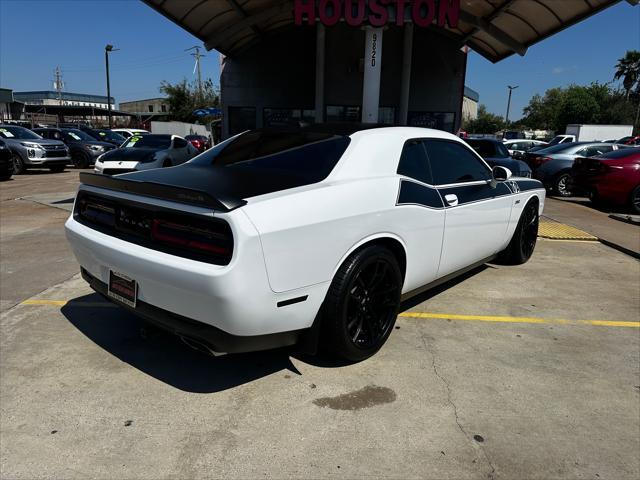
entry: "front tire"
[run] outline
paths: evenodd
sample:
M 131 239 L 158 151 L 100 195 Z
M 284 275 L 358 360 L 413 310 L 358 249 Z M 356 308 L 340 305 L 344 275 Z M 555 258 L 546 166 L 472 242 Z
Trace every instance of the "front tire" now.
M 508 246 L 499 256 L 501 263 L 512 265 L 518 265 L 526 263 L 533 254 L 537 240 L 539 222 L 538 203 L 535 201 L 530 201 L 524 208 L 512 238 Z
M 384 344 L 392 331 L 398 312 L 403 281 L 403 276 L 395 256 L 384 247 L 373 245 L 354 252 L 340 267 L 333 280 L 324 303 L 322 312 L 324 333 L 323 337 L 327 348 L 335 357 L 352 362 L 359 362 L 375 354 Z
M 13 174 L 18 175 L 18 174 L 22 174 L 26 172 L 26 168 L 24 162 L 19 154 L 15 153 L 13 153 L 12 158 L 13 170 Z
M 631 196 L 631 200 L 630 204 L 632 209 L 636 214 L 640 214 L 640 185 L 639 185 L 635 187 L 635 188 L 632 192 Z
M 76 151 L 72 156 L 72 161 L 75 167 L 79 169 L 85 169 L 89 167 L 91 163 L 89 156 L 85 152 Z

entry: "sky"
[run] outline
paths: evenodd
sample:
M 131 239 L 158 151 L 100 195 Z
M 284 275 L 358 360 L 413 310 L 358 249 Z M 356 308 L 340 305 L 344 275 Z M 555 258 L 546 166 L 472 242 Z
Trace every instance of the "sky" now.
M 158 88 L 161 81 L 195 80 L 193 59 L 185 49 L 197 45 L 202 45 L 200 41 L 138 0 L 0 0 L 0 86 L 18 91 L 29 90 L 53 90 L 54 68 L 61 66 L 66 91 L 105 95 L 104 46 L 108 43 L 119 49 L 110 55 L 111 92 L 117 102 L 160 96 Z M 507 85 L 519 85 L 513 94 L 510 117 L 513 121 L 520 117 L 531 96 L 552 87 L 599 82 L 603 83 L 612 81 L 616 62 L 629 49 L 640 49 L 640 6 L 632 7 L 626 1 L 531 47 L 523 58 L 515 55 L 497 64 L 493 64 L 474 52 L 469 55 L 466 84 L 480 94 L 480 101 L 493 113 L 505 115 L 507 99 Z M 219 54 L 211 50 L 202 61 L 202 75 L 219 85 Z

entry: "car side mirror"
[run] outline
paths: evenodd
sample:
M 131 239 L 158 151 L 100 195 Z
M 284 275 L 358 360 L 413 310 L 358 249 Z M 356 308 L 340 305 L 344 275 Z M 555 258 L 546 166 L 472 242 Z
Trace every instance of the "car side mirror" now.
M 507 168 L 502 166 L 495 166 L 492 170 L 493 179 L 496 181 L 505 181 L 509 180 L 512 176 L 512 172 Z

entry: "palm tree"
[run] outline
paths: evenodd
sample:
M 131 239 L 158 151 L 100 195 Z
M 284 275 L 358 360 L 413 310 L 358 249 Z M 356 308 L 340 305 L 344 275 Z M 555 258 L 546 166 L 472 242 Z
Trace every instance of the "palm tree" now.
M 622 78 L 627 100 L 628 100 L 631 92 L 636 84 L 640 84 L 640 51 L 635 50 L 631 50 L 626 52 L 625 56 L 623 58 L 619 59 L 616 65 L 616 72 L 614 76 L 614 80 L 618 80 Z

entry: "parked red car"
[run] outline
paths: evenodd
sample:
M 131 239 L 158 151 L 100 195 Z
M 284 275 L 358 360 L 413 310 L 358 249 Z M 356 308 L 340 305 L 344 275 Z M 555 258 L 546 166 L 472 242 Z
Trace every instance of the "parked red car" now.
M 574 162 L 571 172 L 572 178 L 572 187 L 577 191 L 587 192 L 594 203 L 603 202 L 621 205 L 629 205 L 636 213 L 640 213 L 640 148 L 625 148 L 595 157 L 587 158 L 577 158 Z
M 209 138 L 205 136 L 201 135 L 188 135 L 184 137 L 188 141 L 201 153 L 211 147 L 211 143 Z

